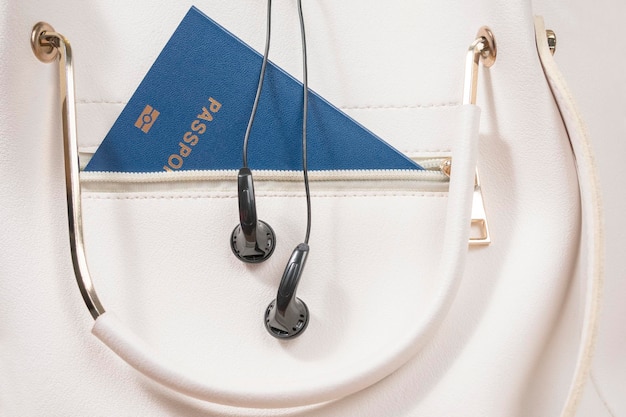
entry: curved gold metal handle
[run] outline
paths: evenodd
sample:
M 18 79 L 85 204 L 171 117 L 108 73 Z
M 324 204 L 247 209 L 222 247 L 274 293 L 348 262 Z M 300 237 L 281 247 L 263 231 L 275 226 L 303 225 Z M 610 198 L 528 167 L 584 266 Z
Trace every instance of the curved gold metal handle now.
M 36 57 L 47 64 L 58 58 L 59 68 L 60 95 L 63 129 L 65 175 L 69 232 L 71 256 L 74 272 L 83 299 L 94 320 L 106 311 L 105 310 L 96 292 L 88 267 L 83 235 L 80 171 L 77 136 L 75 98 L 75 88 L 71 45 L 65 37 L 57 32 L 46 22 L 38 22 L 33 28 L 31 35 L 31 47 Z M 467 53 L 463 104 L 475 104 L 479 63 L 482 57 L 484 66 L 489 67 L 494 63 L 496 56 L 496 47 L 493 35 L 487 27 L 483 27 L 479 30 L 477 39 L 473 42 Z M 470 244 L 487 244 L 491 242 L 480 185 L 477 171 L 476 176 L 472 214 L 472 225 L 480 228 L 481 232 L 478 237 L 470 238 Z
M 31 46 L 36 57 L 43 62 L 48 63 L 58 58 L 59 66 L 60 95 L 63 129 L 65 173 L 69 234 L 71 255 L 74 272 L 83 299 L 94 319 L 105 312 L 96 292 L 88 269 L 83 236 L 80 173 L 77 136 L 75 98 L 75 88 L 71 45 L 65 37 L 57 32 L 48 24 L 44 22 L 39 22 L 34 26 L 31 36 Z
M 479 29 L 476 40 L 470 45 L 466 56 L 465 77 L 463 97 L 463 104 L 475 104 L 476 100 L 479 64 L 482 58 L 483 65 L 488 68 L 494 64 L 497 56 L 497 49 L 494 35 L 488 27 L 484 26 Z M 484 206 L 484 202 L 481 185 L 479 178 L 478 169 L 476 169 L 471 221 L 473 231 L 476 229 L 480 231 L 477 236 L 470 235 L 469 245 L 490 245 L 491 239 L 487 218 Z

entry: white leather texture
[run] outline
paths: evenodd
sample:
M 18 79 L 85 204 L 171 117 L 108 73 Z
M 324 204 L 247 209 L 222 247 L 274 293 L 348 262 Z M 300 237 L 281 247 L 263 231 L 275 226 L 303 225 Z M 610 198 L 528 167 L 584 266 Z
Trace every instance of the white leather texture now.
M 93 322 L 83 305 L 72 274 L 67 238 L 56 70 L 34 60 L 27 41 L 30 27 L 44 18 L 74 43 L 81 142 L 85 150 L 94 149 L 190 4 L 184 3 L 69 1 L 60 6 L 37 1 L 24 4 L 9 1 L 2 6 L 3 35 L 16 41 L 0 43 L 9 76 L 1 78 L 0 160 L 3 231 L 0 273 L 0 412 L 7 416 L 140 415 L 447 416 L 556 416 L 562 411 L 576 367 L 585 307 L 578 262 L 581 221 L 577 175 L 568 136 L 537 56 L 531 6 L 525 1 L 497 3 L 485 0 L 470 4 L 433 2 L 306 2 L 312 88 L 403 151 L 430 155 L 450 151 L 456 129 L 465 127 L 453 116 L 461 98 L 464 53 L 480 25 L 489 24 L 497 38 L 499 53 L 495 66 L 481 74 L 478 103 L 482 110 L 478 162 L 494 244 L 468 250 L 466 270 L 451 309 L 414 358 L 383 381 L 337 402 L 301 408 L 259 410 L 219 406 L 180 395 L 153 382 L 120 360 L 89 332 Z M 108 308 L 153 348 L 202 380 L 223 379 L 226 388 L 241 384 L 259 385 L 267 365 L 285 360 L 284 378 L 297 380 L 299 371 L 314 376 L 322 359 L 349 360 L 354 367 L 372 346 L 352 347 L 352 358 L 340 344 L 353 342 L 352 333 L 371 334 L 371 317 L 392 326 L 368 341 L 382 346 L 404 338 L 402 323 L 412 324 L 436 300 L 447 196 L 432 192 L 395 195 L 392 190 L 359 191 L 345 199 L 314 195 L 314 244 L 301 290 L 316 315 L 307 332 L 265 363 L 236 355 L 258 349 L 279 350 L 261 326 L 238 318 L 254 317 L 273 296 L 287 254 L 302 236 L 304 198 L 259 196 L 259 210 L 280 235 L 274 262 L 255 269 L 236 263 L 225 240 L 214 238 L 235 225 L 236 200 L 211 198 L 211 191 L 170 189 L 126 192 L 99 191 L 91 187 L 84 195 L 88 256 L 99 292 Z M 259 50 L 262 44 L 263 2 L 196 2 L 197 6 Z M 300 60 L 295 4 L 276 3 L 273 60 L 298 77 Z M 373 232 L 362 246 L 352 242 L 374 218 L 382 240 Z M 233 346 L 230 359 L 215 355 L 215 339 Z M 395 317 L 394 311 L 416 308 L 416 317 Z M 393 289 L 396 281 L 411 285 L 414 292 Z M 216 261 L 228 276 L 212 276 Z M 316 243 L 328 259 L 314 258 Z M 354 201 L 361 192 L 364 203 L 355 211 Z M 237 379 L 256 372 L 254 381 Z M 266 382 L 278 388 L 283 379 Z M 369 269 L 358 273 L 364 261 Z
M 594 150 L 600 185 L 605 216 L 606 262 L 605 266 L 606 276 L 597 346 L 587 391 L 578 415 L 588 417 L 603 415 L 626 416 L 626 398 L 623 394 L 626 381 L 626 306 L 623 299 L 626 292 L 626 260 L 623 255 L 626 244 L 626 195 L 623 191 L 626 185 L 626 167 L 621 161 L 626 152 L 626 77 L 626 53 L 626 27 L 623 23 L 626 15 L 626 3 L 613 0 L 600 0 L 592 2 L 581 0 L 534 0 L 533 5 L 537 14 L 544 16 L 546 25 L 555 31 L 559 40 L 554 58 L 577 100 L 578 107 L 587 126 Z
M 594 156 L 588 136 L 587 129 L 578 110 L 572 95 L 549 50 L 543 18 L 535 17 L 535 26 L 538 51 L 543 67 L 567 129 L 576 158 L 582 210 L 582 241 L 580 245 L 583 275 L 587 277 L 582 283 L 585 287 L 586 299 L 581 343 L 577 368 L 569 396 L 567 413 L 574 414 L 578 401 L 571 398 L 580 398 L 589 376 L 597 337 L 602 293 L 604 282 L 604 258 L 605 254 L 604 221 L 600 189 L 596 172 Z

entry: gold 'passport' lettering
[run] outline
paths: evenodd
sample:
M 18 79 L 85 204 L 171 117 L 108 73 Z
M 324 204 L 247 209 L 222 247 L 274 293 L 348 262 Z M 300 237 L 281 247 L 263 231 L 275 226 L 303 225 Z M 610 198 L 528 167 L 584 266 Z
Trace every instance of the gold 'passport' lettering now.
M 184 133 L 181 141 L 178 142 L 178 151 L 172 154 L 168 157 L 167 162 L 163 167 L 164 170 L 170 172 L 181 169 L 184 165 L 184 161 L 192 152 L 193 147 L 197 145 L 201 136 L 207 131 L 207 124 L 213 121 L 216 114 L 222 106 L 220 102 L 209 96 L 209 105 L 202 107 L 201 111 L 190 124 L 190 130 Z

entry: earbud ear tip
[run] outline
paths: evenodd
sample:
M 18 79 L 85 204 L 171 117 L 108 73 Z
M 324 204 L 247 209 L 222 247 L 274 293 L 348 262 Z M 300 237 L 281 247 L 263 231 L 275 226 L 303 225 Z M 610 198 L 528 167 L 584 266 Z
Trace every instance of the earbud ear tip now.
M 271 256 L 275 248 L 276 240 L 274 231 L 268 224 L 258 219 L 256 230 L 256 241 L 252 244 L 247 242 L 240 224 L 235 227 L 231 235 L 230 243 L 234 255 L 242 261 L 248 263 L 259 263 L 264 261 Z
M 305 331 L 309 322 L 309 311 L 305 302 L 298 298 L 296 298 L 294 303 L 297 310 L 298 316 L 290 315 L 290 322 L 288 323 L 284 320 L 279 320 L 276 316 L 276 300 L 272 301 L 268 306 L 265 313 L 265 326 L 269 333 L 276 338 L 285 340 L 297 337 Z

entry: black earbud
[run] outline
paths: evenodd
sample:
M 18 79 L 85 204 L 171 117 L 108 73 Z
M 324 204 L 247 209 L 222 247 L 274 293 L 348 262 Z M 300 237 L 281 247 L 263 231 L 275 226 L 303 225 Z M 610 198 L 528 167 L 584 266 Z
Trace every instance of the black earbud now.
M 309 245 L 305 243 L 301 243 L 296 247 L 291 256 L 283 274 L 279 287 L 276 299 L 270 303 L 265 312 L 265 325 L 270 334 L 275 337 L 281 339 L 288 339 L 298 337 L 306 328 L 309 321 L 309 312 L 307 306 L 303 301 L 296 297 L 296 292 L 306 261 L 309 250 Z
M 301 0 L 297 0 L 298 11 L 301 31 L 303 64 L 303 111 L 302 134 L 302 164 L 307 210 L 307 224 L 304 242 L 298 245 L 294 250 L 284 271 L 279 287 L 276 299 L 270 303 L 265 312 L 264 318 L 266 328 L 271 335 L 279 339 L 289 339 L 297 337 L 306 330 L 309 320 L 309 312 L 305 303 L 295 296 L 309 252 L 309 240 L 311 228 L 311 196 L 308 177 L 307 158 L 307 130 L 308 108 L 308 85 L 306 44 L 304 20 Z M 272 1 L 268 0 L 268 8 Z
M 231 247 L 234 254 L 240 259 L 245 262 L 254 263 L 262 262 L 270 257 L 274 250 L 276 241 L 273 229 L 266 223 L 258 219 L 257 216 L 252 174 L 249 168 L 244 167 L 239 170 L 238 179 L 238 195 L 240 224 L 236 226 L 231 235 Z
M 307 210 L 307 224 L 304 243 L 299 244 L 294 250 L 284 271 L 279 287 L 276 299 L 269 304 L 264 315 L 265 325 L 271 335 L 280 339 L 290 339 L 298 336 L 307 328 L 309 317 L 308 309 L 305 303 L 296 297 L 296 292 L 309 251 L 309 240 L 311 228 L 311 196 L 308 177 L 307 158 L 308 81 L 305 31 L 301 0 L 297 0 L 302 40 L 303 72 L 303 110 L 302 133 L 302 164 Z M 257 218 L 253 181 L 251 172 L 248 166 L 248 145 L 251 131 L 260 99 L 269 52 L 271 32 L 271 0 L 267 0 L 267 24 L 265 49 L 256 94 L 248 124 L 244 137 L 242 155 L 243 168 L 238 171 L 238 194 L 240 223 L 233 231 L 231 237 L 231 247 L 234 254 L 244 262 L 257 263 L 266 260 L 273 253 L 276 241 L 272 227 Z

